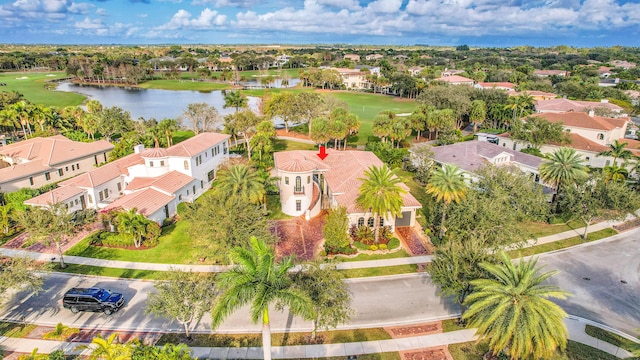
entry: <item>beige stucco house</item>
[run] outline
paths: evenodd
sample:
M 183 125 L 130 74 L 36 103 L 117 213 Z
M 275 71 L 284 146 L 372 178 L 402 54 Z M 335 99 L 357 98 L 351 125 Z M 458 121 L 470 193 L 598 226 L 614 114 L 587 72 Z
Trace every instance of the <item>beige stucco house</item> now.
M 114 147 L 110 142 L 103 140 L 88 143 L 73 141 L 61 135 L 49 137 L 38 137 L 0 147 L 0 192 L 9 192 L 16 191 L 22 188 L 37 188 L 87 172 L 99 164 L 106 162 L 110 152 Z
M 285 214 L 293 216 L 304 216 L 308 219 L 318 215 L 324 209 L 342 206 L 346 208 L 350 224 L 361 226 L 365 224 L 373 227 L 373 214 L 357 206 L 356 201 L 365 171 L 372 166 L 380 167 L 384 163 L 371 152 L 365 151 L 336 151 L 329 148 L 327 157 L 323 160 L 319 158 L 316 151 L 306 151 L 302 150 L 278 152 L 274 153 L 274 165 L 273 175 L 279 178 L 278 183 L 282 210 Z M 416 210 L 423 206 L 411 195 L 407 186 L 401 183 L 401 187 L 407 191 L 403 196 L 402 217 L 381 216 L 382 225 L 389 226 L 393 229 L 397 226 L 414 226 L 416 219 Z

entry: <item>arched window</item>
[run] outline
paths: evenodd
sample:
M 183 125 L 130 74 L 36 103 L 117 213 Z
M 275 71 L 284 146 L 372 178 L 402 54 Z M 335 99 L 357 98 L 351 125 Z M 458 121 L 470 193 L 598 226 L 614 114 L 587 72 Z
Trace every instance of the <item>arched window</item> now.
M 358 220 L 357 226 L 360 227 L 364 226 L 365 221 L 364 217 L 360 217 Z
M 185 170 L 189 170 L 189 164 L 188 160 L 185 160 L 184 163 L 184 168 Z
M 374 219 L 373 217 L 369 217 L 368 220 L 368 227 L 373 227 L 374 225 Z
M 301 178 L 300 176 L 296 176 L 295 181 L 295 185 L 294 192 L 302 192 Z
M 597 139 L 600 140 L 604 140 L 604 134 L 601 133 L 597 135 Z

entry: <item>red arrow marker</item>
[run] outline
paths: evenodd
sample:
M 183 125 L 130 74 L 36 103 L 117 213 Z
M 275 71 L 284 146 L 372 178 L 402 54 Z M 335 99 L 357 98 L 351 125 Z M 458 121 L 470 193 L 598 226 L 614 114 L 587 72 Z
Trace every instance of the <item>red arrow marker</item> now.
M 320 152 L 316 155 L 322 160 L 324 160 L 329 154 L 326 153 L 326 151 L 325 146 L 320 146 Z

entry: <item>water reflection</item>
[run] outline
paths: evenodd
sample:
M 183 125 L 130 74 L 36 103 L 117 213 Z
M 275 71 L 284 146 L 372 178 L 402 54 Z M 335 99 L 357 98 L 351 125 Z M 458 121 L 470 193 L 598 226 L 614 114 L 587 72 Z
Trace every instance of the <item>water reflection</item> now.
M 77 85 L 69 82 L 63 82 L 58 85 L 57 90 L 71 92 L 75 92 L 85 95 L 91 100 L 97 100 L 105 107 L 117 106 L 129 112 L 133 120 L 143 117 L 147 119 L 154 118 L 159 121 L 165 118 L 177 118 L 184 112 L 188 104 L 203 102 L 215 106 L 222 116 L 234 112 L 235 108 L 224 109 L 224 99 L 222 91 L 201 92 L 195 91 L 184 91 L 149 89 L 137 89 L 133 88 L 86 86 Z M 261 100 L 257 97 L 248 97 L 249 108 L 257 112 Z

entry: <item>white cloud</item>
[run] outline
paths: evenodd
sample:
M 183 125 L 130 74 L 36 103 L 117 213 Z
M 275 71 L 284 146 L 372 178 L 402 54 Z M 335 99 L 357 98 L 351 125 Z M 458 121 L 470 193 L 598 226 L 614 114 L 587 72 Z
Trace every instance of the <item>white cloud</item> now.
M 97 14 L 95 15 L 106 16 L 107 14 L 107 10 L 103 8 L 98 8 L 95 13 Z
M 317 3 L 321 5 L 338 8 L 341 9 L 356 10 L 360 9 L 360 6 L 357 0 L 317 0 Z
M 204 30 L 225 25 L 226 21 L 226 16 L 218 13 L 217 11 L 206 8 L 200 13 L 200 16 L 193 19 L 191 13 L 183 9 L 178 10 L 173 16 L 169 22 L 156 28 L 155 30 L 168 30 L 189 29 Z
M 96 19 L 92 20 L 88 18 L 86 18 L 81 21 L 79 21 L 74 24 L 75 28 L 85 30 L 91 30 L 100 29 L 105 27 L 101 19 Z
M 402 0 L 377 0 L 368 4 L 367 8 L 375 13 L 383 13 L 388 14 L 393 13 L 397 13 L 402 5 Z
M 190 5 L 213 5 L 217 8 L 231 7 L 240 8 L 251 8 L 256 5 L 260 4 L 260 0 L 193 0 Z

